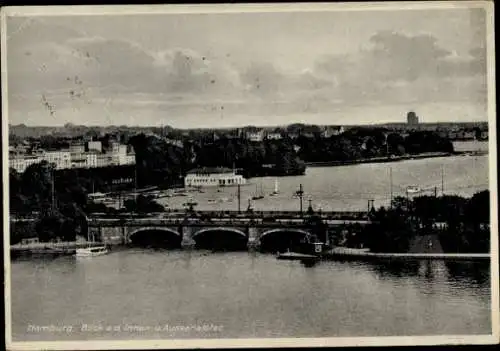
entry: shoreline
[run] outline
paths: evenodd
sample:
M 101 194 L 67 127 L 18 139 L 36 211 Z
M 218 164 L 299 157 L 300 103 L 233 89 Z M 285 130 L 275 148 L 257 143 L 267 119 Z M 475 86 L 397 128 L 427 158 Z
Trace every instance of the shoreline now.
M 490 260 L 491 256 L 490 253 L 458 253 L 454 252 L 432 253 L 425 253 L 395 252 L 391 253 L 377 252 L 371 252 L 367 250 L 359 249 L 341 248 L 337 247 L 336 249 L 331 249 L 318 255 L 317 259 L 322 260 L 353 260 L 357 261 L 374 260 L 444 260 L 467 261 L 477 261 Z M 16 258 L 20 256 L 70 256 L 74 255 L 77 248 L 86 246 L 89 244 L 70 242 L 63 242 L 59 243 L 41 243 L 26 245 L 11 245 L 10 249 L 12 258 Z M 132 246 L 125 244 L 108 244 L 112 248 L 112 252 L 120 252 L 139 247 Z M 192 251 L 189 249 L 178 249 L 177 251 Z M 293 258 L 292 259 L 300 260 L 301 257 Z M 253 250 L 248 250 L 249 253 Z
M 331 161 L 311 162 L 307 162 L 304 164 L 308 167 L 331 167 L 346 166 L 360 164 L 382 163 L 397 162 L 401 161 L 410 160 L 433 158 L 444 157 L 465 156 L 469 155 L 474 156 L 481 156 L 489 154 L 487 151 L 456 151 L 454 152 L 447 152 L 425 153 L 421 154 L 407 155 L 391 157 L 377 157 L 361 159 L 340 161 Z

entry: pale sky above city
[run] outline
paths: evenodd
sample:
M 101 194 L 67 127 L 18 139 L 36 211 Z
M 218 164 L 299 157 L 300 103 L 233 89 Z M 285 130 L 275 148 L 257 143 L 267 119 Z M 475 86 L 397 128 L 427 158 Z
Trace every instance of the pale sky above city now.
M 45 125 L 61 125 L 67 123 L 91 125 L 169 125 L 180 128 L 255 125 L 277 125 L 297 122 L 323 124 L 361 124 L 377 122 L 403 121 L 408 110 L 415 110 L 423 122 L 448 121 L 486 121 L 486 12 L 482 9 L 458 9 L 310 12 L 197 14 L 164 14 L 9 17 L 7 21 L 7 56 L 9 119 L 10 124 Z

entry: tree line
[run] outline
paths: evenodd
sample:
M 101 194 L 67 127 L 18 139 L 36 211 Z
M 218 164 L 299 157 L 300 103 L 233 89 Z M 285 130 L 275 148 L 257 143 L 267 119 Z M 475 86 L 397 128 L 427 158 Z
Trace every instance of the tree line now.
M 453 195 L 447 195 L 438 197 L 430 196 L 421 196 L 410 199 L 399 197 L 394 199 L 390 208 L 382 207 L 371 211 L 370 215 L 372 223 L 363 228 L 359 226 L 349 228 L 344 236 L 343 244 L 352 247 L 365 247 L 377 252 L 408 252 L 412 241 L 419 235 L 436 235 L 439 239 L 444 252 L 487 253 L 490 249 L 489 191 L 485 190 L 475 194 L 470 198 Z
M 266 140 L 256 142 L 240 138 L 221 137 L 217 139 L 206 135 L 197 139 L 185 140 L 181 146 L 173 145 L 162 138 L 151 135 L 139 134 L 130 138 L 129 143 L 133 146 L 136 153 L 138 180 L 141 185 L 181 185 L 183 178 L 190 169 L 200 167 L 220 167 L 237 168 L 246 177 L 300 175 L 305 174 L 306 162 L 348 161 L 378 157 L 388 157 L 392 155 L 417 154 L 431 152 L 441 152 L 450 153 L 454 152 L 452 142 L 433 132 L 418 131 L 405 135 L 397 133 L 387 133 L 384 129 L 370 128 L 353 128 L 340 135 L 322 138 L 319 134 L 312 138 L 301 136 L 293 140 L 286 137 L 280 140 Z

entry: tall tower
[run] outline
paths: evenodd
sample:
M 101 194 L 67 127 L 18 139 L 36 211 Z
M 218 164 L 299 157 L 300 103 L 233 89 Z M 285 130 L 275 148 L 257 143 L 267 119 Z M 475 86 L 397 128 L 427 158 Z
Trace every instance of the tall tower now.
M 410 125 L 418 125 L 418 117 L 415 112 L 411 111 L 407 113 L 407 124 Z

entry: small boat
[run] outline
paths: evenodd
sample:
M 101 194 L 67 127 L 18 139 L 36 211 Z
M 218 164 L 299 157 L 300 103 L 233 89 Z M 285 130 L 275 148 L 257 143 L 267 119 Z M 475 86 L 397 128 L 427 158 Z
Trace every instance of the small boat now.
M 297 260 L 301 261 L 310 260 L 316 260 L 320 258 L 316 255 L 313 255 L 300 253 L 294 252 L 287 252 L 285 253 L 278 253 L 277 258 L 279 260 Z
M 256 192 L 252 198 L 252 200 L 257 200 L 264 199 L 265 196 L 264 195 L 262 191 L 262 185 L 259 193 L 257 190 L 258 190 L 256 185 Z
M 216 203 L 216 200 L 212 199 L 211 199 L 210 200 L 209 198 L 208 203 L 213 203 L 211 204 Z
M 275 182 L 275 186 L 274 191 L 269 195 L 271 196 L 275 196 L 279 194 L 278 178 L 277 180 L 276 178 Z
M 93 247 L 82 248 L 76 249 L 76 257 L 91 257 L 104 255 L 109 253 L 108 247 L 104 246 L 95 246 Z
M 81 248 L 77 248 L 75 251 L 75 256 L 78 257 L 91 257 L 104 255 L 108 253 L 109 253 L 109 251 L 108 247 L 101 242 L 99 242 L 95 241 L 95 238 L 93 234 L 90 238 L 90 234 L 87 235 L 87 240 L 88 244 L 87 247 Z
M 407 190 L 407 192 L 411 194 L 415 193 L 419 193 L 421 191 L 420 187 L 416 186 L 408 186 L 406 190 Z

